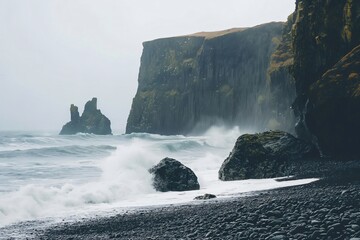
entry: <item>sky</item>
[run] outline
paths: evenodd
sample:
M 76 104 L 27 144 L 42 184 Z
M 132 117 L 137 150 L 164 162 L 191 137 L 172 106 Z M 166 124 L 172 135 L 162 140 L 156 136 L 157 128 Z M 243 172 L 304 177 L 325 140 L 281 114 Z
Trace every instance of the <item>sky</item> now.
M 285 21 L 295 8 L 295 0 L 184 0 L 180 1 L 162 0 L 17 0 L 0 0 L 0 131 L 20 130 L 35 131 L 60 131 L 63 124 L 70 120 L 69 108 L 72 103 L 78 106 L 81 115 L 85 103 L 93 97 L 98 97 L 98 107 L 111 121 L 114 132 L 121 133 L 125 131 L 126 122 L 137 87 L 137 80 L 142 50 L 142 42 L 159 38 L 184 35 L 204 31 L 215 31 L 238 27 L 249 27 L 272 21 Z

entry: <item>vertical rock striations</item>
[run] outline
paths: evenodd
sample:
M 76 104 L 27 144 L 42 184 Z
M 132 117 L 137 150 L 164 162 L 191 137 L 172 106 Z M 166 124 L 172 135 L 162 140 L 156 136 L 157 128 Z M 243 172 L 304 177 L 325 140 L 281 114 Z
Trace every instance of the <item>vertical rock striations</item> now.
M 268 87 L 267 83 L 270 58 L 277 44 L 275 40 L 280 38 L 283 27 L 283 23 L 270 23 L 252 28 L 244 29 L 233 29 L 221 32 L 207 33 L 199 33 L 193 35 L 156 40 L 144 43 L 144 48 L 141 60 L 138 89 L 128 119 L 126 132 L 144 132 L 164 134 L 186 134 L 195 129 L 204 129 L 215 123 L 221 123 L 261 129 L 266 128 L 273 114 L 270 109 L 271 105 L 268 102 Z M 285 80 L 287 76 L 280 78 Z
M 355 51 L 351 57 L 334 66 L 343 57 L 353 49 L 360 44 L 360 1 L 350 0 L 338 0 L 334 1 L 324 0 L 297 0 L 296 4 L 295 23 L 293 29 L 293 35 L 294 63 L 293 72 L 296 84 L 297 97 L 294 106 L 295 113 L 298 118 L 296 129 L 298 136 L 316 142 L 324 154 L 334 155 L 352 154 L 359 151 L 356 146 L 360 134 L 359 129 L 360 121 L 356 121 L 360 106 L 355 104 L 354 90 L 344 91 L 348 86 L 359 87 L 358 82 L 354 86 L 351 81 L 357 81 L 353 76 L 359 73 L 359 68 L 354 65 L 349 68 L 343 64 L 348 61 L 357 61 L 359 56 Z M 333 129 L 338 135 L 330 136 Z M 331 74 L 326 72 L 333 67 L 338 70 L 331 70 Z M 321 111 L 315 114 L 316 108 Z M 339 71 L 337 75 L 333 75 L 335 71 Z M 354 101 L 348 101 L 351 97 Z M 332 81 L 338 84 L 329 83 Z
M 71 121 L 64 125 L 59 135 L 69 135 L 79 133 L 91 133 L 100 135 L 104 135 L 111 134 L 110 120 L 97 109 L 97 98 L 93 98 L 93 99 L 85 104 L 84 110 L 82 116 L 79 115 L 78 107 L 71 103 L 70 111 L 71 115 Z
M 360 155 L 360 11 L 360 1 L 350 0 L 296 0 L 296 12 L 290 17 L 284 29 L 283 38 L 272 57 L 269 70 L 270 80 L 270 89 L 269 96 L 273 104 L 280 104 L 274 110 L 281 114 L 287 111 L 280 103 L 281 98 L 289 87 L 295 84 L 296 90 L 296 99 L 293 105 L 297 119 L 295 130 L 300 138 L 311 141 L 316 144 L 322 155 L 328 155 L 343 160 L 353 157 L 357 160 Z M 324 170 L 318 168 L 318 153 L 313 145 L 282 132 L 265 132 L 258 134 L 246 134 L 239 137 L 232 152 L 224 162 L 219 172 L 219 180 L 230 180 L 282 176 L 296 173 L 298 167 L 302 173 L 310 168 L 320 172 Z M 289 91 L 289 95 L 284 100 L 285 106 L 289 104 L 288 100 L 293 97 L 294 93 Z M 286 81 L 289 79 L 288 70 L 294 75 L 292 81 Z M 273 119 L 280 124 L 282 118 L 276 117 Z M 301 160 L 315 158 L 316 162 Z M 280 90 L 279 96 L 276 89 Z
M 268 128 L 273 129 L 280 129 L 289 132 L 294 132 L 295 118 L 291 107 L 296 97 L 295 84 L 294 78 L 291 74 L 291 72 L 293 65 L 292 35 L 292 27 L 294 23 L 294 14 L 289 16 L 287 21 L 284 26 L 281 41 L 279 38 L 279 44 L 274 53 L 272 53 L 269 70 L 269 84 L 268 101 L 273 115 L 269 122 Z

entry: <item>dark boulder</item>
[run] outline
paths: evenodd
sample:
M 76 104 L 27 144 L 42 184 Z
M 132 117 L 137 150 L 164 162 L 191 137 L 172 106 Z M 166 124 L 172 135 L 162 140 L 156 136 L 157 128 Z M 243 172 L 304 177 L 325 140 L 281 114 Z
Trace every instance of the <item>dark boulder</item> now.
M 153 179 L 153 184 L 154 188 L 158 191 L 164 192 L 171 191 L 182 191 L 197 190 L 201 188 L 198 182 L 197 177 L 191 169 L 185 166 L 177 160 L 169 158 L 164 158 L 160 163 L 155 166 L 148 171 L 153 174 L 154 178 Z
M 206 192 L 206 194 L 199 196 L 195 197 L 194 200 L 207 200 L 211 199 L 216 198 L 216 195 L 211 194 L 207 194 Z
M 70 111 L 71 115 L 71 121 L 64 125 L 59 135 L 69 135 L 79 133 L 90 133 L 94 134 L 103 135 L 112 134 L 111 127 L 110 128 L 111 123 L 109 119 L 104 115 L 101 112 L 97 107 L 97 98 L 93 98 L 92 100 L 87 102 L 84 109 L 83 113 L 80 118 L 78 107 L 71 103 Z
M 305 159 L 320 156 L 315 146 L 296 138 L 288 133 L 280 131 L 269 131 L 256 134 L 246 134 L 239 137 L 232 151 L 229 156 L 222 165 L 219 171 L 219 179 L 224 181 L 257 178 L 269 178 L 286 176 L 288 173 L 287 167 L 291 161 L 295 161 L 299 159 Z

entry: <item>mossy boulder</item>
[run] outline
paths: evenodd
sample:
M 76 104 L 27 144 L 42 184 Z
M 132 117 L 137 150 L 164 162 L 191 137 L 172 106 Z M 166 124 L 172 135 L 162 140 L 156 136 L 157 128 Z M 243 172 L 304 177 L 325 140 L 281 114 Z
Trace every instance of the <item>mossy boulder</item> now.
M 252 134 L 244 134 L 238 138 L 234 147 L 228 158 L 223 163 L 219 171 L 219 179 L 224 181 L 237 180 L 256 178 L 269 178 L 287 176 L 288 174 L 288 168 L 291 164 L 291 161 L 295 161 L 299 159 L 305 159 L 320 156 L 315 146 L 297 138 L 288 133 L 280 131 L 269 131 L 267 132 Z
M 111 123 L 109 119 L 104 115 L 101 112 L 97 107 L 97 98 L 93 98 L 92 100 L 87 102 L 85 105 L 83 113 L 80 118 L 78 107 L 71 103 L 70 109 L 71 117 L 71 121 L 65 124 L 61 130 L 60 135 L 70 135 L 78 133 L 90 133 L 100 135 L 107 135 L 112 133 L 111 128 Z
M 316 82 L 310 87 L 309 98 L 305 119 L 308 127 L 312 133 L 316 136 L 316 140 L 323 154 L 335 156 L 338 155 L 360 156 L 360 45 L 356 47 L 323 75 L 321 79 Z
M 170 158 L 163 158 L 159 163 L 149 170 L 150 173 L 153 174 L 153 184 L 154 188 L 158 191 L 164 192 L 171 191 L 183 191 L 196 190 L 200 189 L 200 185 L 199 185 L 197 177 L 193 171 L 178 161 L 174 159 Z

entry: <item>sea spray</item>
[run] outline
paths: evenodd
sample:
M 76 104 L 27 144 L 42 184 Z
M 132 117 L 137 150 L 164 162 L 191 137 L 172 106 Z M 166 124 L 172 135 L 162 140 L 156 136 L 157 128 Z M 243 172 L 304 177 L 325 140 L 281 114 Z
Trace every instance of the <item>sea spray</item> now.
M 210 193 L 216 194 L 220 199 L 246 192 L 308 183 L 315 179 L 279 182 L 271 179 L 224 182 L 218 180 L 217 173 L 221 164 L 231 151 L 237 138 L 242 132 L 239 128 L 228 129 L 220 127 L 214 127 L 201 136 L 165 136 L 141 133 L 125 135 L 99 136 L 88 134 L 81 134 L 73 136 L 46 136 L 46 141 L 43 136 L 20 136 L 19 143 L 17 143 L 18 136 L 5 137 L 1 141 L 5 147 L 0 146 L 0 162 L 2 167 L 0 171 L 0 226 L 5 226 L 11 223 L 27 220 L 38 220 L 40 225 L 41 219 L 46 218 L 48 222 L 64 219 L 107 214 L 111 211 L 132 207 L 139 207 L 190 202 L 195 196 Z M 175 158 L 193 170 L 199 179 L 201 189 L 197 191 L 157 193 L 152 187 L 152 177 L 147 170 L 165 157 Z M 42 148 L 48 153 L 40 156 L 22 154 L 16 157 L 7 158 L 3 151 L 9 151 L 9 147 L 17 149 L 16 144 L 20 147 L 26 147 L 25 152 L 35 149 L 40 153 Z M 48 147 L 57 148 L 56 155 L 47 151 Z M 61 155 L 61 147 L 67 149 L 66 154 Z
M 152 144 L 138 139 L 129 141 L 129 143 L 118 146 L 116 151 L 106 158 L 100 161 L 98 165 L 102 172 L 100 176 L 94 181 L 79 185 L 71 184 L 65 184 L 61 186 L 33 185 L 26 185 L 22 187 L 17 191 L 6 194 L 4 194 L 0 200 L 0 225 L 19 220 L 25 220 L 40 217 L 57 215 L 62 212 L 73 209 L 79 210 L 87 205 L 105 203 L 109 204 L 124 199 L 130 199 L 139 195 L 154 192 L 151 183 L 151 176 L 148 170 L 159 159 L 148 150 Z

